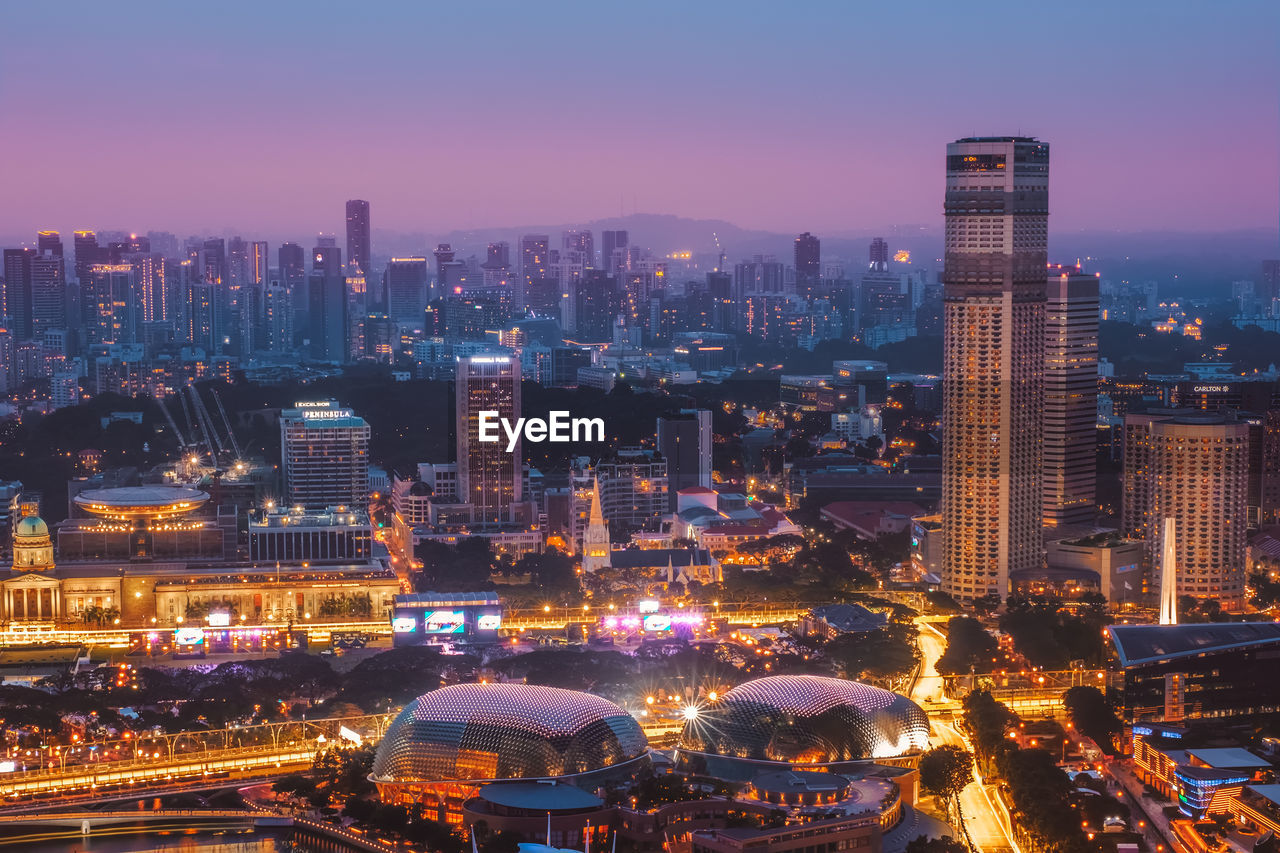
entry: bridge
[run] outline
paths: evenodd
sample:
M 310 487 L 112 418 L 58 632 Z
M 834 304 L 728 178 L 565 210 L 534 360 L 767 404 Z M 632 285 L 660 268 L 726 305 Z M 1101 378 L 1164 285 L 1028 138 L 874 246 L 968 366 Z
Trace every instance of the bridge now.
M 184 732 L 61 747 L 45 747 L 37 751 L 36 766 L 0 775 L 0 803 L 20 803 L 34 799 L 66 801 L 102 798 L 109 791 L 139 792 L 160 786 L 169 789 L 208 784 L 215 780 L 247 780 L 276 776 L 310 768 L 315 758 L 331 742 L 350 742 L 381 738 L 392 715 L 386 714 L 290 721 L 197 732 Z

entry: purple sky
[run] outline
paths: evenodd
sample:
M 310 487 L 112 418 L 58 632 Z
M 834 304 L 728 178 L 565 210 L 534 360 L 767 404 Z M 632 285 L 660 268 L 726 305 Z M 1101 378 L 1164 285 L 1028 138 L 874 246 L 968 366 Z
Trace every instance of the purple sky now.
M 0 21 L 7 33 L 0 68 L 0 236 L 79 228 L 298 234 L 339 230 L 347 197 L 371 200 L 375 228 L 408 231 L 584 221 L 636 210 L 729 220 L 746 227 L 831 234 L 941 220 L 943 145 L 959 135 L 1021 133 L 1051 142 L 1054 231 L 1275 228 L 1279 201 L 1280 4 L 1269 2 L 982 3 L 558 2 L 533 3 L 245 3 L 5 4 Z

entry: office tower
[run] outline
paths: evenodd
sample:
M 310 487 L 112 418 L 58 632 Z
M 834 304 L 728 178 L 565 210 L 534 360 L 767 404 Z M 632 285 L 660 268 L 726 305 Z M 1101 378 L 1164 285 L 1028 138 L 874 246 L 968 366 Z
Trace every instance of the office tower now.
M 1263 260 L 1262 265 L 1262 281 L 1258 296 L 1265 301 L 1264 303 L 1269 305 L 1271 300 L 1280 299 L 1280 260 Z
M 735 326 L 737 306 L 735 299 L 734 279 L 732 274 L 726 271 L 713 271 L 706 274 L 706 289 L 713 306 L 712 328 L 718 332 L 731 332 Z
M 43 340 L 45 333 L 51 329 L 67 329 L 67 290 L 64 258 L 59 245 L 56 249 L 47 245 L 30 261 L 31 289 L 31 313 L 30 322 L 32 339 Z
M 872 242 L 869 249 L 869 268 L 875 270 L 884 270 L 888 268 L 889 254 L 888 246 L 883 238 L 877 237 Z
M 1045 525 L 1091 524 L 1095 517 L 1099 295 L 1098 276 L 1082 273 L 1078 267 L 1057 266 L 1049 269 L 1045 315 L 1044 412 L 1043 423 L 1043 513 Z
M 370 208 L 368 200 L 347 200 L 346 205 L 346 244 L 348 263 L 367 276 L 372 275 L 371 252 Z
M 64 252 L 64 248 L 60 238 L 60 232 L 52 230 L 43 230 L 38 232 L 37 237 L 37 251 L 40 255 L 51 254 L 62 259 Z
M 32 260 L 38 255 L 35 250 L 28 248 L 4 249 L 3 257 L 4 261 L 3 268 L 4 277 L 3 302 L 0 306 L 0 316 L 8 316 L 12 324 L 11 331 L 16 342 L 31 339 Z
M 369 451 L 370 427 L 350 409 L 341 407 L 333 400 L 300 402 L 294 409 L 282 410 L 280 420 L 282 462 L 285 495 L 289 505 L 313 509 L 325 509 L 331 507 L 365 507 L 369 494 Z
M 1157 564 L 1166 519 L 1174 519 L 1176 535 L 1177 595 L 1219 600 L 1224 610 L 1240 610 L 1243 606 L 1246 554 L 1246 523 L 1250 444 L 1247 424 L 1229 421 L 1223 414 L 1185 410 L 1160 410 L 1125 415 L 1122 527 L 1125 535 L 1146 542 L 1149 565 Z
M 1049 146 L 1028 137 L 964 138 L 947 146 L 945 211 L 944 300 L 943 481 L 942 510 L 945 539 L 942 586 L 951 595 L 965 601 L 990 595 L 1007 597 L 1010 572 L 1040 568 L 1042 507 L 1041 464 Z
M 316 246 L 312 254 L 312 269 L 308 284 L 309 307 L 308 311 L 310 352 L 313 359 L 340 364 L 348 359 L 348 302 L 341 260 L 341 251 L 335 247 Z
M 629 249 L 628 234 L 627 230 L 604 230 L 602 234 L 602 242 L 601 265 L 606 272 L 611 275 L 627 267 L 628 249 Z
M 520 271 L 516 296 L 516 309 L 525 308 L 529 303 L 530 296 L 549 276 L 549 235 L 532 234 L 522 236 L 520 242 Z
M 677 512 L 678 492 L 683 489 L 697 487 L 710 488 L 712 484 L 712 446 L 713 436 L 710 410 L 683 409 L 676 415 L 658 417 L 656 428 L 657 448 L 666 461 L 668 484 L 668 512 Z
M 136 342 L 141 311 L 140 300 L 136 298 L 133 267 L 129 264 L 94 264 L 87 271 L 88 285 L 82 289 L 82 300 L 88 315 L 86 326 L 88 344 L 116 344 Z
M 489 411 L 513 423 L 521 416 L 521 367 L 518 360 L 510 356 L 478 355 L 459 358 L 456 370 L 456 435 L 459 494 L 463 501 L 471 505 L 474 521 L 487 524 L 511 522 L 511 506 L 522 501 L 522 478 L 523 458 L 522 443 L 518 440 L 513 452 L 508 452 L 505 434 L 498 442 L 479 441 L 479 413 Z
M 291 288 L 296 285 L 304 283 L 306 278 L 305 261 L 305 253 L 301 245 L 291 242 L 284 242 L 277 251 L 279 272 L 281 281 L 285 286 Z
M 617 276 L 606 275 L 603 270 L 590 270 L 576 285 L 573 292 L 576 299 L 576 309 L 574 313 L 575 327 L 565 329 L 566 334 L 572 334 L 576 340 L 584 342 L 600 342 L 609 340 L 613 323 L 621 307 Z
M 456 260 L 456 254 L 449 243 L 438 244 L 437 249 L 433 252 L 436 262 L 436 271 L 437 293 L 444 295 L 460 292 L 466 267 L 466 262 Z
M 484 268 L 498 270 L 510 270 L 510 244 L 505 241 L 488 243 Z
M 803 283 L 811 287 L 821 282 L 821 262 L 820 239 L 805 231 L 794 240 L 794 265 L 798 284 Z
M 735 284 L 738 291 L 745 295 L 761 293 L 782 293 L 785 286 L 785 274 L 784 265 L 772 256 L 755 255 L 751 261 L 735 264 Z
M 425 257 L 391 258 L 384 271 L 384 289 L 388 315 L 393 322 L 421 326 L 424 312 L 426 306 L 429 280 L 428 261 Z
M 585 268 L 593 268 L 595 264 L 594 236 L 591 230 L 582 230 L 570 229 L 562 232 L 562 248 L 568 251 L 580 253 L 582 258 L 582 263 Z
M 86 281 L 89 267 L 105 260 L 97 241 L 97 236 L 95 232 L 90 230 L 76 230 L 73 235 L 74 257 L 74 268 L 77 281 L 82 283 Z
M 228 278 L 228 266 L 226 240 L 220 238 L 211 238 L 203 241 L 200 256 L 200 270 L 205 280 L 215 285 L 222 285 Z
M 215 353 L 220 330 L 217 325 L 217 315 L 216 304 L 217 298 L 216 287 L 196 273 L 185 285 L 184 322 L 186 339 L 194 346 L 200 348 L 210 357 Z

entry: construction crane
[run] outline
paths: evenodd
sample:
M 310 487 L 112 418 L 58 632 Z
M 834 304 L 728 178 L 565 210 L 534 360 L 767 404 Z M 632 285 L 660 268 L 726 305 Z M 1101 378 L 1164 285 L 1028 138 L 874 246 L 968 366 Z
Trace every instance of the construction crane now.
M 243 456 L 241 449 L 234 435 L 231 424 L 224 406 L 215 388 L 211 387 L 211 394 L 220 413 L 222 421 L 226 429 L 229 442 L 232 446 L 236 459 L 241 459 Z
M 163 397 L 158 397 L 157 402 L 163 413 L 170 427 L 173 431 L 178 441 L 181 453 L 185 455 L 188 444 L 183 434 L 179 429 L 174 418 L 165 403 Z
M 180 390 L 177 395 L 181 403 L 186 423 L 191 432 L 191 440 L 190 445 L 197 445 L 196 436 L 198 426 L 193 416 L 186 397 Z M 207 435 L 205 439 L 206 447 L 208 445 Z M 212 456 L 211 448 L 210 452 Z
M 718 238 L 718 234 L 713 231 L 713 237 L 718 255 L 718 260 L 715 272 L 720 272 L 724 270 L 724 267 L 726 256 L 722 246 Z
M 192 406 L 196 413 L 198 421 L 204 434 L 212 456 L 216 457 L 225 453 L 225 449 L 213 426 L 212 419 L 199 394 L 194 385 L 189 385 L 187 388 L 192 400 Z

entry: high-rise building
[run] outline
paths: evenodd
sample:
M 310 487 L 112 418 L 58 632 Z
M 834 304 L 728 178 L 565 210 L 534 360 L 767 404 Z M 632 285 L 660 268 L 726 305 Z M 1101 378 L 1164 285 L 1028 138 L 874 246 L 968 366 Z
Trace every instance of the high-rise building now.
M 93 264 L 87 272 L 87 285 L 82 288 L 82 301 L 90 321 L 85 325 L 89 344 L 116 344 L 136 342 L 142 301 L 136 298 L 133 267 L 129 264 Z
M 695 487 L 711 488 L 712 482 L 712 438 L 711 411 L 684 409 L 675 415 L 658 417 L 656 427 L 657 448 L 666 461 L 668 486 L 668 512 L 674 512 L 678 510 L 677 499 L 679 490 Z
M 1049 146 L 1030 137 L 963 138 L 947 146 L 945 211 L 944 302 L 943 479 L 942 512 L 945 535 L 942 588 L 960 600 L 1009 595 L 1009 572 L 1041 568 L 1042 479 L 1041 472 L 1045 289 L 1047 239 Z
M 512 521 L 512 505 L 522 500 L 523 453 L 521 441 L 517 440 L 514 450 L 508 453 L 506 438 L 499 427 L 500 441 L 480 442 L 480 412 L 490 412 L 513 423 L 521 416 L 521 365 L 517 358 L 500 355 L 476 355 L 458 358 L 456 372 L 456 436 L 459 495 L 463 502 L 471 504 L 474 521 L 484 524 L 506 523 Z
M 289 287 L 305 282 L 306 277 L 305 258 L 305 252 L 301 245 L 291 242 L 284 242 L 277 251 L 279 271 L 282 283 Z
M 582 265 L 586 268 L 594 268 L 595 264 L 594 236 L 592 231 L 571 229 L 562 232 L 562 249 L 571 252 L 580 253 Z
M 869 249 L 869 269 L 884 271 L 888 267 L 889 255 L 889 250 L 886 241 L 882 238 L 878 237 L 873 239 Z
M 272 280 L 264 291 L 264 327 L 266 348 L 276 352 L 286 352 L 293 348 L 294 336 L 293 326 L 295 314 L 289 289 L 280 280 Z
M 42 340 L 47 330 L 67 328 L 67 292 L 64 259 L 60 244 L 56 249 L 46 246 L 31 261 L 31 335 L 33 339 Z
M 89 266 L 105 261 L 105 256 L 99 246 L 96 233 L 90 230 L 76 230 L 73 235 L 74 257 L 74 268 L 77 281 L 82 283 L 87 280 Z
M 248 279 L 249 283 L 261 286 L 266 286 L 268 279 L 269 257 L 268 244 L 264 241 L 255 241 L 249 244 L 248 265 Z
M 60 258 L 63 257 L 64 250 L 59 231 L 49 230 L 42 230 L 37 233 L 37 252 L 42 255 L 47 254 L 51 254 Z
M 510 244 L 505 241 L 488 243 L 484 268 L 495 270 L 508 270 L 510 266 Z
M 365 507 L 369 496 L 369 463 L 368 450 L 370 431 L 368 424 L 350 409 L 341 407 L 333 400 L 299 402 L 294 409 L 282 410 L 280 420 L 282 461 L 285 497 L 289 506 L 300 506 L 310 509 L 325 509 L 331 507 Z
M 1045 317 L 1043 453 L 1044 524 L 1051 526 L 1093 523 L 1095 514 L 1096 478 L 1099 285 L 1097 276 L 1081 272 L 1078 267 L 1059 266 L 1049 268 Z
M 629 236 L 627 230 L 604 230 L 602 234 L 601 266 L 608 274 L 613 275 L 621 269 L 627 269 L 628 263 Z
M 1280 299 L 1280 260 L 1263 260 L 1262 265 L 1262 281 L 1258 296 L 1267 301 Z
M 348 263 L 355 267 L 367 276 L 372 276 L 371 253 L 370 206 L 368 201 L 360 200 L 347 200 L 346 205 L 346 244 Z
M 3 269 L 4 277 L 3 300 L 0 304 L 0 316 L 8 316 L 12 323 L 12 331 L 14 341 L 30 340 L 31 333 L 32 260 L 38 256 L 35 250 L 28 248 L 4 249 L 3 258 Z
M 795 238 L 794 253 L 794 264 L 798 285 L 814 286 L 821 281 L 821 261 L 820 240 L 807 231 Z
M 520 273 L 517 283 L 516 308 L 527 307 L 529 295 L 549 277 L 549 236 L 544 234 L 522 235 L 520 242 Z
M 385 289 L 385 301 L 388 307 L 387 313 L 393 322 L 418 325 L 423 324 L 423 313 L 427 304 L 429 276 L 428 260 L 424 257 L 391 258 L 384 271 Z
M 1230 421 L 1220 413 L 1183 410 L 1160 410 L 1125 415 L 1122 527 L 1125 535 L 1146 542 L 1149 565 L 1157 565 L 1166 519 L 1175 520 L 1177 595 L 1219 600 L 1224 610 L 1241 610 L 1244 598 L 1250 441 L 1248 424 Z
M 455 292 L 461 285 L 466 266 L 465 262 L 456 260 L 456 253 L 448 243 L 441 243 L 433 253 L 436 260 L 436 282 L 437 292 L 446 296 Z
M 348 356 L 348 305 L 345 277 L 342 270 L 341 251 L 335 247 L 316 246 L 312 254 L 312 268 L 308 285 L 309 311 L 308 309 L 310 350 L 312 357 L 318 360 L 339 363 L 346 361 Z

